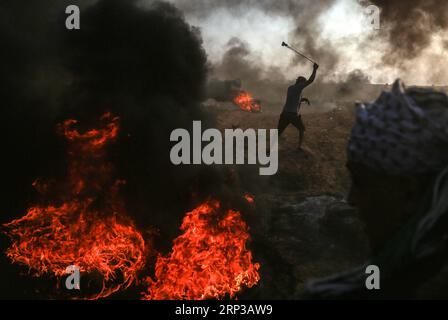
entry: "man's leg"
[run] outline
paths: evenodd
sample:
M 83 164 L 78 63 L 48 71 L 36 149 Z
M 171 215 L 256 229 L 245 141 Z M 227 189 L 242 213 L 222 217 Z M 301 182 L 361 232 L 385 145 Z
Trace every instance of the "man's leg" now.
M 301 116 L 299 114 L 299 148 L 301 148 L 304 138 L 305 127 L 302 120 Z
M 304 134 L 305 128 L 300 115 L 296 115 L 298 116 L 294 116 L 291 120 L 291 123 L 296 127 L 299 132 L 299 144 L 298 148 L 300 149 L 302 145 L 304 137 Z
M 284 113 L 283 112 L 280 116 L 278 124 L 278 137 L 280 138 L 281 135 L 289 124 L 289 120 L 288 119 Z
M 301 149 L 304 137 L 304 130 L 300 129 L 299 130 L 299 144 L 298 148 Z

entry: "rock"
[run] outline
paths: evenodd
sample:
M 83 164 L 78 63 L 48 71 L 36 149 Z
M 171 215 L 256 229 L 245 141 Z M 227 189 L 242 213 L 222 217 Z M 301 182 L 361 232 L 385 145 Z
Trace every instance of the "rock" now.
M 344 201 L 338 201 L 328 205 L 322 218 L 319 222 L 325 232 L 333 236 L 344 243 L 351 246 L 354 250 L 363 251 L 367 251 L 367 240 L 364 231 L 364 226 L 359 217 L 356 209 L 349 205 Z

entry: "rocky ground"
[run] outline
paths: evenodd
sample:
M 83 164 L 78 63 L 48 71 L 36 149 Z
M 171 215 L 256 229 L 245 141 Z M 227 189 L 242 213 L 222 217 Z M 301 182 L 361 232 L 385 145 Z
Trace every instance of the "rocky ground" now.
M 330 275 L 354 267 L 363 261 L 369 252 L 362 226 L 354 209 L 347 205 L 344 199 L 349 189 L 350 181 L 345 165 L 346 161 L 345 148 L 352 124 L 353 114 L 344 107 L 327 112 L 303 114 L 303 120 L 307 129 L 303 151 L 297 151 L 297 130 L 291 126 L 286 129 L 284 136 L 279 144 L 279 170 L 276 175 L 267 179 L 256 195 L 256 202 L 262 223 L 262 228 L 253 228 L 253 241 L 254 255 L 262 265 L 261 272 L 262 279 L 257 287 L 246 292 L 241 298 L 299 299 L 303 297 L 303 290 L 309 280 Z M 275 128 L 278 120 L 278 112 L 269 110 L 258 114 L 249 113 L 233 109 L 218 108 L 212 111 L 217 116 L 218 125 L 221 129 L 234 127 L 247 128 Z

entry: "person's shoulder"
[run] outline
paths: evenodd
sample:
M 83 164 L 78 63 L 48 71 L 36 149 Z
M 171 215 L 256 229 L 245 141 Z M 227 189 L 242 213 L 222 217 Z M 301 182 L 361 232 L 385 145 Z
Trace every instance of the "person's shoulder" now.
M 291 86 L 290 89 L 296 91 L 300 91 L 304 89 L 306 87 L 300 84 L 295 84 Z

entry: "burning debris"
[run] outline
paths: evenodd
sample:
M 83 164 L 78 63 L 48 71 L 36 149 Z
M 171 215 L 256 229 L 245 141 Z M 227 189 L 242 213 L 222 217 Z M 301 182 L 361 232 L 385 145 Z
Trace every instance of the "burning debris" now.
M 215 298 L 220 299 L 228 297 L 233 298 L 244 287 L 252 287 L 261 279 L 258 271 L 261 265 L 252 262 L 252 253 L 246 247 L 249 237 L 247 224 L 242 220 L 240 212 L 232 210 L 223 211 L 218 201 L 209 201 L 200 205 L 186 215 L 180 228 L 184 232 L 174 240 L 172 251 L 168 256 L 159 256 L 156 263 L 154 279 L 147 278 L 148 291 L 144 294 L 144 298 L 153 300 L 166 299 L 189 299 L 198 300 Z
M 69 159 L 67 181 L 53 186 L 42 186 L 43 182 L 37 182 L 33 185 L 40 191 L 52 190 L 55 198 L 46 201 L 47 205 L 37 205 L 29 208 L 25 216 L 4 225 L 7 234 L 13 241 L 6 253 L 13 263 L 25 265 L 34 276 L 52 275 L 58 277 L 66 276 L 66 268 L 71 265 L 79 266 L 81 272 L 87 274 L 99 274 L 102 278 L 102 287 L 100 292 L 88 297 L 93 299 L 106 297 L 115 292 L 128 287 L 137 280 L 137 272 L 143 268 L 145 259 L 145 244 L 141 235 L 127 216 L 121 199 L 118 194 L 119 188 L 125 181 L 111 179 L 113 168 L 105 159 L 105 147 L 117 137 L 119 119 L 108 113 L 102 116 L 103 128 L 90 130 L 82 134 L 73 127 L 78 121 L 66 120 L 59 129 L 69 143 L 68 149 Z
M 255 198 L 252 194 L 246 193 L 244 196 L 245 199 L 248 203 L 253 204 L 255 202 Z
M 250 93 L 245 91 L 241 91 L 233 100 L 234 104 L 241 108 L 242 110 L 250 112 L 261 112 L 261 103 L 253 98 L 251 94 Z
M 231 102 L 242 110 L 250 112 L 261 112 L 261 102 L 253 98 L 252 94 L 242 89 L 242 83 L 240 79 L 230 80 L 226 80 L 222 81 L 220 80 L 212 79 L 207 83 L 206 94 L 207 98 L 213 99 L 218 102 Z

